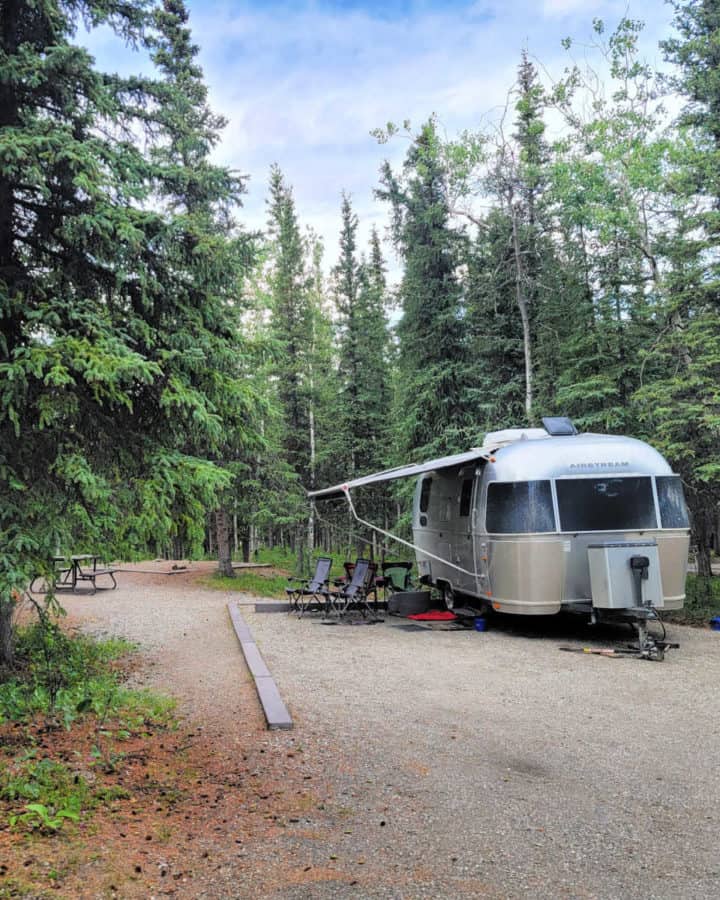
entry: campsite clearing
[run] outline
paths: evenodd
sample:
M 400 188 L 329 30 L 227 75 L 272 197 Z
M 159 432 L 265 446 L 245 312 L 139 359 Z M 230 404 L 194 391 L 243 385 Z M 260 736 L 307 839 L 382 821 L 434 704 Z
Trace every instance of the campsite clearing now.
M 523 621 L 483 633 L 406 630 L 398 619 L 371 626 L 322 626 L 317 617 L 255 612 L 253 597 L 202 587 L 197 569 L 173 576 L 123 573 L 117 592 L 63 599 L 72 618 L 91 631 L 123 636 L 141 644 L 144 663 L 133 678 L 179 699 L 189 757 L 205 762 L 183 788 L 196 795 L 165 817 L 165 843 L 133 844 L 104 828 L 92 862 L 77 863 L 68 884 L 92 884 L 91 892 L 74 896 L 163 896 L 203 898 L 272 897 L 475 897 L 709 898 L 715 896 L 719 877 L 717 771 L 720 760 L 720 635 L 672 625 L 671 636 L 682 644 L 661 664 L 557 652 L 573 636 L 561 627 Z M 225 607 L 230 599 L 237 600 L 296 723 L 293 732 L 264 732 L 259 706 Z M 135 869 L 140 849 L 146 853 L 140 874 Z M 102 873 L 113 872 L 114 895 Z

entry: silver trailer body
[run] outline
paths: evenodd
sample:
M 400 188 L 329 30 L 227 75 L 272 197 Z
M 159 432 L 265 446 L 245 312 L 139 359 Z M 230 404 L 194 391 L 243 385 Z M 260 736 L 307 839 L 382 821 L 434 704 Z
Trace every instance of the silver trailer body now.
M 600 574 L 595 574 L 595 599 L 590 560 L 598 546 L 645 545 L 652 572 L 648 606 L 677 609 L 683 606 L 689 544 L 689 525 L 681 483 L 662 456 L 646 443 L 628 437 L 590 434 L 550 436 L 541 428 L 489 434 L 476 458 L 448 465 L 448 460 L 438 460 L 438 467 L 419 475 L 414 498 L 413 533 L 419 571 L 424 580 L 443 589 L 449 598 L 459 594 L 502 612 L 530 615 L 553 614 L 564 608 L 581 611 L 606 608 Z M 637 606 L 630 567 L 626 569 L 627 608 Z M 612 607 L 622 604 L 615 584 Z M 593 570 L 602 573 L 602 563 L 596 563 Z M 617 560 L 631 554 L 609 555 Z

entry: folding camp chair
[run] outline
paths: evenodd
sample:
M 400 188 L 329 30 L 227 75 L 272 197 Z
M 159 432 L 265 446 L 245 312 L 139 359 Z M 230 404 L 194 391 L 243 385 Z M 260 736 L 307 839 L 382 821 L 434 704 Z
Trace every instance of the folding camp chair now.
M 353 607 L 360 611 L 363 616 L 367 614 L 375 615 L 369 604 L 369 596 L 374 594 L 376 599 L 375 577 L 377 570 L 377 564 L 367 559 L 358 558 L 353 568 L 351 580 L 341 586 L 339 590 L 329 594 L 329 607 L 341 616 L 345 614 Z
M 309 580 L 295 577 L 288 578 L 289 582 L 295 581 L 303 583 L 298 587 L 286 587 L 286 592 L 292 611 L 297 612 L 300 617 L 315 604 L 315 609 L 326 609 L 327 603 L 330 571 L 332 564 L 332 558 L 321 557 L 317 559 L 315 573 Z

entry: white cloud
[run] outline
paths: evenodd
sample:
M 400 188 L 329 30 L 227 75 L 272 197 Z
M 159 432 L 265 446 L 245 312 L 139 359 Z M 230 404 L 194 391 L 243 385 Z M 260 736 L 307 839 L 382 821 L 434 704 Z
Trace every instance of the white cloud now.
M 582 11 L 590 15 L 594 10 L 604 5 L 600 0 L 544 0 L 543 7 L 543 11 L 546 16 L 565 16 L 571 13 Z
M 596 15 L 616 19 L 626 11 L 625 0 L 481 0 L 471 3 L 424 0 L 402 15 L 374 15 L 370 1 L 365 8 L 344 9 L 312 0 L 284 5 L 246 0 L 190 0 L 193 36 L 198 44 L 213 107 L 229 119 L 216 159 L 252 176 L 241 220 L 252 228 L 264 227 L 267 172 L 276 161 L 294 186 L 300 220 L 316 229 L 325 240 L 328 267 L 337 255 L 340 191 L 350 191 L 361 222 L 361 240 L 366 241 L 372 223 L 384 223 L 386 208 L 372 197 L 381 163 L 387 157 L 399 165 L 408 144 L 399 138 L 382 147 L 368 134 L 372 128 L 409 118 L 417 125 L 435 111 L 450 136 L 462 128 L 478 128 L 504 106 L 523 46 L 542 60 L 548 69 L 559 73 L 567 62 L 559 42 L 569 31 L 584 39 L 591 33 L 591 18 Z M 664 32 L 671 14 L 662 0 L 654 0 L 633 12 Z M 103 64 L 109 52 L 104 40 L 95 39 L 92 46 Z

